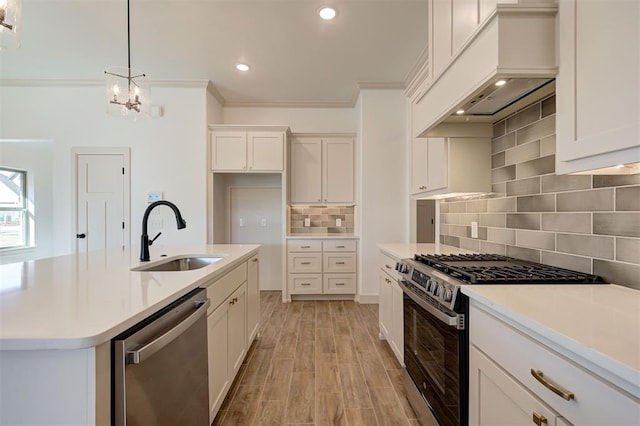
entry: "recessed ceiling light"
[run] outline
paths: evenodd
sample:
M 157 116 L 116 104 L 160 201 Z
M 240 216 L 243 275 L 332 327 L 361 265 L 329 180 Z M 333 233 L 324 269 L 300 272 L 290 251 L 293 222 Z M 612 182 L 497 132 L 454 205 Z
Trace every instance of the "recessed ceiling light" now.
M 337 14 L 337 12 L 334 8 L 330 7 L 322 7 L 318 12 L 319 16 L 324 20 L 330 20 L 334 19 Z
M 502 80 L 498 80 L 495 84 L 495 86 L 502 86 L 506 84 L 506 80 L 500 79 Z
M 245 72 L 250 70 L 250 66 L 246 64 L 241 63 L 237 63 L 239 64 L 236 64 L 236 69 L 240 71 Z
M 464 114 L 465 111 L 461 109 L 457 111 L 456 112 L 457 115 L 461 115 Z

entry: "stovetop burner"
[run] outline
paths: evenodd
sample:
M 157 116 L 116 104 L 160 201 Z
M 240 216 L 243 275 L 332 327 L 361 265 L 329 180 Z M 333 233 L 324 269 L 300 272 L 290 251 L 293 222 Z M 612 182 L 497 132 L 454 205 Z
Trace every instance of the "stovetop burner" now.
M 463 282 L 471 284 L 584 284 L 606 283 L 601 277 L 561 268 L 522 260 L 500 255 L 490 254 L 462 254 L 440 255 L 421 255 L 415 254 L 415 260 Z

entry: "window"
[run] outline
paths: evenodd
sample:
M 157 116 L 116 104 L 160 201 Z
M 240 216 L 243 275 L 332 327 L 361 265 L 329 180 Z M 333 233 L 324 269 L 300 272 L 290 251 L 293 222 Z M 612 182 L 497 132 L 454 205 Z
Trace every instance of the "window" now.
M 27 195 L 26 197 L 27 179 L 27 172 L 3 167 L 0 167 L 0 249 L 23 247 L 28 245 L 29 237 Z

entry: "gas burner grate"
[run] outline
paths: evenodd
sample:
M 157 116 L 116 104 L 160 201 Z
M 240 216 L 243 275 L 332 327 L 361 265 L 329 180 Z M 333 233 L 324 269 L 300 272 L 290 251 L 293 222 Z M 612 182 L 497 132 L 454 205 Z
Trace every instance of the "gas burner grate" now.
M 417 255 L 413 258 L 419 262 L 461 281 L 472 284 L 555 284 L 559 283 L 570 284 L 587 284 L 606 283 L 601 277 L 548 265 L 531 262 L 500 255 L 488 254 Z

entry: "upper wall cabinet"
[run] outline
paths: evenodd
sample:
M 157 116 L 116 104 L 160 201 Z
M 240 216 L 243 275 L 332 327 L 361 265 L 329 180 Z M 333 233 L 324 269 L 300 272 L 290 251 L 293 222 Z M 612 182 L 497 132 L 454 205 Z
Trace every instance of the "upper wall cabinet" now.
M 595 169 L 640 162 L 640 2 L 625 0 L 593 0 L 589 1 L 563 0 L 559 2 L 559 72 L 557 80 L 557 108 L 556 173 L 561 174 Z
M 491 191 L 490 159 L 491 155 L 491 138 L 457 138 L 431 137 L 429 138 L 415 138 L 413 143 L 412 162 L 412 193 L 420 198 L 441 198 L 478 193 L 485 193 Z
M 424 63 L 413 68 L 413 77 L 407 86 L 407 95 L 412 99 L 412 137 L 424 137 L 429 130 L 445 120 L 461 106 L 473 99 L 476 94 L 485 90 L 502 78 L 554 78 L 557 73 L 555 41 L 557 5 L 550 1 L 534 0 L 513 4 L 517 1 L 475 0 L 429 0 L 429 10 L 428 26 L 430 30 L 427 51 L 419 60 Z
M 284 151 L 288 128 L 279 127 L 251 126 L 210 126 L 211 162 L 213 171 L 230 172 L 280 172 L 284 170 Z
M 354 143 L 352 138 L 332 137 L 328 138 L 306 137 L 297 137 L 292 139 L 291 148 L 290 191 L 290 203 L 331 203 L 352 204 L 354 200 Z

